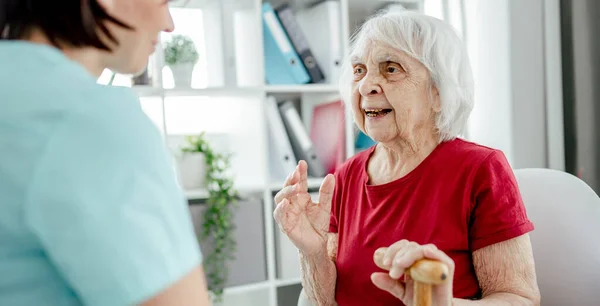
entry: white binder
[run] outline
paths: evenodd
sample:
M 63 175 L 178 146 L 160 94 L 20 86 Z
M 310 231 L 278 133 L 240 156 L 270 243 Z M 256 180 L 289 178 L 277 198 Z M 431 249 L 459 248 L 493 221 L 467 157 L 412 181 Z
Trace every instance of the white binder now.
M 296 18 L 300 26 L 304 33 L 309 33 L 306 38 L 319 66 L 323 71 L 326 83 L 337 84 L 341 74 L 341 69 L 343 57 L 343 49 L 341 25 L 341 10 L 339 1 L 330 0 L 319 3 L 307 8 L 296 12 Z
M 324 177 L 326 173 L 323 165 L 315 152 L 312 141 L 307 131 L 297 110 L 291 101 L 287 101 L 279 105 L 280 113 L 295 155 L 298 160 L 305 160 L 308 165 L 308 176 L 315 177 Z
M 282 119 L 276 99 L 269 95 L 266 100 L 267 117 L 269 134 L 269 165 L 270 179 L 276 182 L 283 182 L 288 175 L 294 171 L 298 162 L 294 154 L 291 143 Z

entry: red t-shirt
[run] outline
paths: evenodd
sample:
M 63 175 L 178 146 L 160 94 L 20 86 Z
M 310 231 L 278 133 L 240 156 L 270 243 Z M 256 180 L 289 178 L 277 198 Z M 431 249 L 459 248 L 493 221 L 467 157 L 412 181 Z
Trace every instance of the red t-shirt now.
M 472 262 L 472 251 L 519 236 L 533 230 L 533 225 L 528 219 L 512 169 L 502 152 L 459 139 L 439 144 L 428 157 L 412 171 L 404 177 L 382 185 L 368 185 L 367 163 L 375 147 L 359 153 L 347 161 L 336 173 L 336 186 L 333 199 L 330 232 L 338 233 L 336 300 L 340 306 L 403 305 L 398 299 L 372 285 L 370 274 L 381 270 L 373 263 L 373 252 L 380 247 L 386 247 L 402 239 L 424 244 L 432 243 L 451 257 L 456 264 L 453 288 L 455 298 L 477 298 L 481 292 Z

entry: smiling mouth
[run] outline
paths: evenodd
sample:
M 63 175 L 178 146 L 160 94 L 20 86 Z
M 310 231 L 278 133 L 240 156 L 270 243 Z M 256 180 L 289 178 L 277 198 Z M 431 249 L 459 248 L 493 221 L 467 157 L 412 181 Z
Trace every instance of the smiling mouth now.
M 380 117 L 384 116 L 392 111 L 391 109 L 365 109 L 364 111 L 367 117 Z

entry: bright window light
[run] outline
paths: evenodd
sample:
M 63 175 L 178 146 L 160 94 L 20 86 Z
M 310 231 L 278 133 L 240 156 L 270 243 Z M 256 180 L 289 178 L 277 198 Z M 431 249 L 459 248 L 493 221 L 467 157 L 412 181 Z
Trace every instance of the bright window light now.
M 161 38 L 163 45 L 174 35 L 184 35 L 193 40 L 199 55 L 198 63 L 195 65 L 192 77 L 192 88 L 206 88 L 208 84 L 208 75 L 204 29 L 204 21 L 202 9 L 178 8 L 172 8 L 171 11 L 175 26 L 175 31 L 171 33 L 162 33 Z M 169 67 L 163 67 L 162 71 L 163 83 L 163 88 L 173 88 L 174 84 L 173 75 Z
M 444 20 L 444 11 L 443 0 L 425 0 L 424 3 L 424 13 L 431 16 L 435 17 L 441 20 Z
M 244 121 L 243 110 L 239 103 L 236 99 L 225 97 L 217 97 L 196 96 L 192 97 L 167 97 L 165 100 L 165 115 L 167 126 L 167 133 L 180 135 L 195 134 L 206 132 L 210 134 L 228 134 L 236 132 Z

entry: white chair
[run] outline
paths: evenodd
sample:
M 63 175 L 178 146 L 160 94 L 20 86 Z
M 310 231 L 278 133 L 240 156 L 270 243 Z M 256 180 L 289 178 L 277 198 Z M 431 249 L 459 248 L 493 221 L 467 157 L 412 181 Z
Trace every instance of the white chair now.
M 577 305 L 585 306 L 600 305 L 600 198 L 590 187 L 577 177 L 564 172 L 547 169 L 519 169 L 514 172 L 530 219 L 534 224 L 535 230 L 530 233 L 536 266 L 536 272 L 542 300 L 542 306 Z M 312 306 L 302 290 L 297 306 Z
M 298 306 L 313 306 L 311 302 L 308 298 L 304 292 L 304 289 L 302 289 L 302 290 L 300 293 L 298 302 Z
M 564 172 L 546 169 L 518 169 L 515 174 L 528 214 L 536 229 L 530 233 L 536 266 L 536 272 L 543 306 L 564 305 L 580 305 L 585 306 L 600 305 L 600 198 L 590 187 L 577 177 Z

